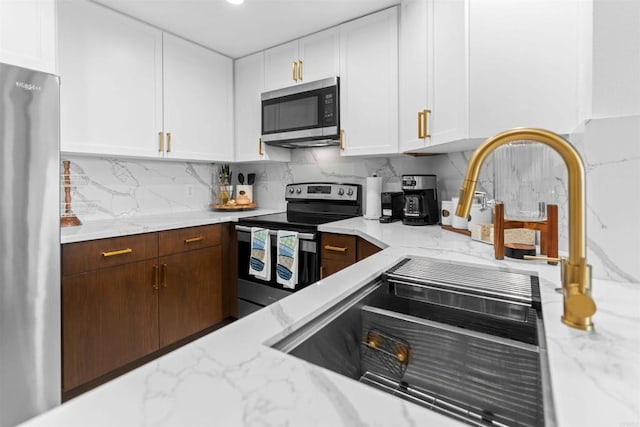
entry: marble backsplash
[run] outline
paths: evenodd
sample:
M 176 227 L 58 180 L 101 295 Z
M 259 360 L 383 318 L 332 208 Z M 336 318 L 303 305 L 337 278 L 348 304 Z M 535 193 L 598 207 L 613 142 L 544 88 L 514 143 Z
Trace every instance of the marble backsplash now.
M 588 260 L 593 266 L 593 275 L 599 278 L 628 282 L 640 282 L 640 231 L 635 220 L 640 211 L 640 117 L 591 120 L 569 137 L 582 154 L 587 172 L 587 216 Z M 62 155 L 62 160 L 71 160 L 72 209 L 84 221 L 206 210 L 216 198 L 217 180 L 217 165 L 211 164 Z M 284 190 L 287 183 L 317 181 L 365 184 L 366 178 L 375 174 L 383 178 L 383 191 L 399 191 L 403 174 L 437 174 L 440 201 L 458 196 L 471 152 L 463 152 L 424 157 L 400 156 L 372 158 L 341 157 L 336 147 L 292 150 L 292 161 L 287 163 L 232 164 L 233 184 L 238 185 L 237 174 L 255 173 L 254 200 L 260 207 L 285 210 Z M 567 247 L 567 178 L 558 156 L 554 162 L 550 203 L 559 204 L 559 241 L 561 251 Z M 493 195 L 493 160 L 490 156 L 483 167 L 477 189 Z

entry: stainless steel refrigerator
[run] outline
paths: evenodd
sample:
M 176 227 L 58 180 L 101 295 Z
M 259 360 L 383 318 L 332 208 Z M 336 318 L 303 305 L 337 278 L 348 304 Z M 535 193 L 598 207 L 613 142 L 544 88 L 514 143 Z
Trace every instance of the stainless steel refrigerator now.
M 59 118 L 59 80 L 57 76 L 0 63 L 0 427 L 11 426 L 36 415 L 60 403 L 61 383 L 60 271 L 59 217 L 60 213 Z

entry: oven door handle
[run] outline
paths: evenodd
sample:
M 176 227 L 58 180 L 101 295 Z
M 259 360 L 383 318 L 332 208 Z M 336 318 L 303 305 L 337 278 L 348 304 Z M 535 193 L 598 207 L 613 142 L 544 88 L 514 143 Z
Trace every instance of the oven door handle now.
M 315 240 L 316 234 L 314 233 L 298 233 L 298 239 L 301 240 Z M 235 228 L 237 231 L 250 233 L 251 231 L 251 227 L 236 225 Z M 274 230 L 269 230 L 269 234 L 272 236 L 276 236 L 278 231 Z

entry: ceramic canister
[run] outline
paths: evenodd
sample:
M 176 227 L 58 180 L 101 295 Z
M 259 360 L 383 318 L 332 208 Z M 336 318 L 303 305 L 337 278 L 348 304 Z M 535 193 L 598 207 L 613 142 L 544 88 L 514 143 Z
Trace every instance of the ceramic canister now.
M 452 223 L 452 227 L 459 229 L 466 230 L 468 229 L 468 222 L 467 218 L 465 218 L 455 215 L 455 209 L 456 211 L 458 205 L 459 199 L 458 197 L 452 199 L 452 208 L 453 214 Z
M 237 191 L 236 198 L 237 198 L 242 195 L 246 195 L 249 200 L 248 204 L 249 203 L 253 203 L 253 185 L 237 185 L 236 188 L 236 193 Z
M 471 208 L 470 215 L 468 219 L 468 229 L 471 230 L 473 225 L 478 224 L 492 224 L 492 209 L 486 205 L 483 209 L 483 205 L 479 203 L 474 203 Z

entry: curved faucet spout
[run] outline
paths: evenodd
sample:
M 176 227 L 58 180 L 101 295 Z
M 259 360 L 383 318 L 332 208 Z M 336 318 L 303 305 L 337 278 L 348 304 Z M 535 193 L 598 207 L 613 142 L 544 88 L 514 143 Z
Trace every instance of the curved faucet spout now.
M 468 217 L 471 208 L 474 193 L 481 167 L 488 155 L 500 146 L 516 141 L 532 141 L 542 143 L 550 147 L 560 154 L 568 170 L 569 222 L 568 226 L 569 252 L 568 258 L 560 265 L 564 292 L 564 314 L 561 320 L 567 325 L 581 329 L 588 330 L 593 328 L 592 316 L 596 309 L 591 296 L 591 268 L 586 262 L 586 215 L 585 172 L 581 156 L 570 143 L 555 133 L 543 129 L 527 128 L 519 128 L 503 132 L 484 142 L 474 153 L 469 162 L 465 178 L 460 191 L 460 199 L 456 211 L 457 216 Z

